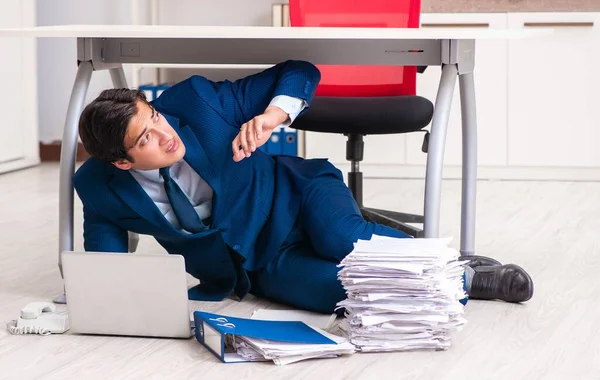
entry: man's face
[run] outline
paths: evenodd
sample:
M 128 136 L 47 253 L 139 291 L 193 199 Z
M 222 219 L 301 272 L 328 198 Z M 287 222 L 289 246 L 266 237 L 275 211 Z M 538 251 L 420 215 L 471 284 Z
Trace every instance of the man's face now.
M 171 165 L 181 160 L 185 154 L 185 147 L 178 135 L 163 116 L 144 102 L 138 101 L 137 106 L 138 112 L 130 120 L 124 141 L 124 145 L 128 150 L 128 154 L 133 158 L 133 162 L 126 160 L 112 163 L 117 167 L 124 170 L 134 169 L 141 170 L 148 170 L 157 169 Z

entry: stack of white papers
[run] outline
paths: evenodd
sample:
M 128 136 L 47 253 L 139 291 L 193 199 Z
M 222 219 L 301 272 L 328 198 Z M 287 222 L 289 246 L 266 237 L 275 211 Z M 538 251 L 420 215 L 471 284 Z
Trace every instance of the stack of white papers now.
M 451 239 L 401 239 L 377 236 L 368 241 L 360 240 L 355 244 L 354 249 L 340 264 L 341 269 L 338 275 L 346 291 L 347 299 L 337 305 L 346 308 L 346 318 L 341 322 L 339 327 L 359 351 L 367 352 L 388 351 L 403 351 L 425 349 L 448 349 L 451 345 L 451 333 L 460 330 L 465 323 L 463 305 L 458 301 L 466 297 L 463 286 L 464 261 L 459 261 L 460 253 L 448 246 Z

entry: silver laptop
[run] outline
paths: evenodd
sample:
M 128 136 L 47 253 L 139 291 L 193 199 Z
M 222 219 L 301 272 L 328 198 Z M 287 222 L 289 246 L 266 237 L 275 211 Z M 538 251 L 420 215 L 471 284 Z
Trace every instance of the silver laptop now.
M 76 333 L 89 334 L 181 338 L 192 337 L 184 260 L 181 255 L 159 255 L 64 251 L 62 255 L 62 262 L 68 313 L 71 331 Z

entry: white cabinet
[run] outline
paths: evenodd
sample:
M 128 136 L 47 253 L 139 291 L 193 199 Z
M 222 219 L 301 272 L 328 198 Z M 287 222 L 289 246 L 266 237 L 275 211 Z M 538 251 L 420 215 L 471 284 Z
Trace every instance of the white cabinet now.
M 476 42 L 475 65 L 474 75 L 478 124 L 478 165 L 493 166 L 507 165 L 507 128 L 506 97 L 507 93 L 506 72 L 507 44 L 506 40 L 481 40 Z M 421 18 L 422 28 L 446 27 L 506 29 L 506 14 L 481 14 L 424 14 Z M 462 165 L 462 147 L 461 112 L 458 81 L 457 79 L 450 115 L 444 161 L 444 165 Z M 424 73 L 417 76 L 417 94 L 425 97 L 435 103 L 441 71 L 441 66 L 431 66 Z M 407 164 L 418 165 L 426 165 L 426 155 L 421 150 L 423 138 L 422 133 L 413 133 L 407 136 Z
M 598 147 L 600 140 L 600 72 L 598 65 L 600 58 L 600 13 L 517 13 L 508 15 L 509 28 L 551 27 L 555 30 L 552 36 L 534 39 L 512 40 L 508 42 L 508 166 L 566 167 L 600 167 L 600 151 Z
M 36 69 L 35 58 L 35 41 L 31 38 L 0 38 L 0 49 L 3 58 L 0 62 L 0 77 L 2 81 L 0 88 L 0 113 L 2 120 L 0 128 L 0 173 L 6 171 L 31 165 L 39 162 L 37 131 Z M 15 28 L 35 25 L 35 13 L 34 0 L 3 0 L 0 15 L 0 28 Z
M 340 134 L 309 132 L 304 132 L 305 150 L 304 158 L 328 158 L 333 163 L 337 165 L 345 162 L 345 145 L 346 137 Z

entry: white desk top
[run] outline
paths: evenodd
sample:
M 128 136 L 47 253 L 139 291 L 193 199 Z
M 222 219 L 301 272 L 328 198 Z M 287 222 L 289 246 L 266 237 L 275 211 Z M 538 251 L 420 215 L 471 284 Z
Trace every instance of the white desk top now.
M 505 39 L 525 38 L 548 35 L 552 33 L 552 29 L 513 29 L 509 30 L 472 28 L 437 28 L 427 29 L 405 28 L 328 28 L 295 27 L 243 26 L 213 26 L 141 25 L 60 25 L 14 29 L 0 29 L 0 37 L 75 37 L 98 38 L 178 38 L 269 39 L 337 39 L 341 40 L 366 39 L 378 40 L 399 39 Z

